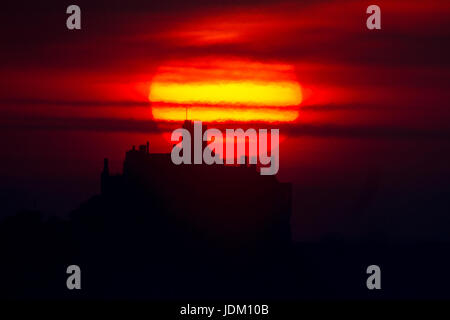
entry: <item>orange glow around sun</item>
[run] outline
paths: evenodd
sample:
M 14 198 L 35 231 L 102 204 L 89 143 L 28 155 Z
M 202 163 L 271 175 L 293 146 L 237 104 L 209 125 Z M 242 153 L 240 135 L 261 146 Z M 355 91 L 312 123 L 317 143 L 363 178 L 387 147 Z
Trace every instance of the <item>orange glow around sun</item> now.
M 239 60 L 208 59 L 203 61 L 177 62 L 159 68 L 151 83 L 149 97 L 152 107 L 152 114 L 155 119 L 170 121 L 181 121 L 187 119 L 211 122 L 230 121 L 248 121 L 281 122 L 294 121 L 298 116 L 298 107 L 302 100 L 302 91 L 291 66 L 280 64 L 268 64 Z

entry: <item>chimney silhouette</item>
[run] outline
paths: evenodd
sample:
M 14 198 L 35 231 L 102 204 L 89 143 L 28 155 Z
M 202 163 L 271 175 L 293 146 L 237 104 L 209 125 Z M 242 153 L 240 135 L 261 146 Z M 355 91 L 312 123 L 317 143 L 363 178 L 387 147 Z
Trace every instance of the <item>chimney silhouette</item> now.
M 108 185 L 109 175 L 109 163 L 108 158 L 104 158 L 104 166 L 103 170 L 101 174 L 101 192 L 103 195 L 106 191 L 107 185 Z

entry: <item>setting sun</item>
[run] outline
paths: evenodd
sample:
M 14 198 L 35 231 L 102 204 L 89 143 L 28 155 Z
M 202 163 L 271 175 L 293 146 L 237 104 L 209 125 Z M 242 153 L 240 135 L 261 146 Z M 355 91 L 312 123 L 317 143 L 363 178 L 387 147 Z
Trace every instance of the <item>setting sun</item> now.
M 150 87 L 149 99 L 152 104 L 152 114 L 155 119 L 171 121 L 179 121 L 188 118 L 194 120 L 211 121 L 256 121 L 279 122 L 294 121 L 298 116 L 298 106 L 302 100 L 302 90 L 296 79 L 291 66 L 278 64 L 265 64 L 253 62 L 216 60 L 202 63 L 196 62 L 161 67 L 155 76 Z
M 301 95 L 300 86 L 294 82 L 239 82 L 217 83 L 208 83 L 198 82 L 196 83 L 187 83 L 183 84 L 177 83 L 156 83 L 152 84 L 150 95 L 150 101 L 155 102 L 159 102 L 186 103 L 191 104 L 195 103 L 214 104 L 241 104 L 253 106 L 287 106 L 298 105 L 301 101 Z

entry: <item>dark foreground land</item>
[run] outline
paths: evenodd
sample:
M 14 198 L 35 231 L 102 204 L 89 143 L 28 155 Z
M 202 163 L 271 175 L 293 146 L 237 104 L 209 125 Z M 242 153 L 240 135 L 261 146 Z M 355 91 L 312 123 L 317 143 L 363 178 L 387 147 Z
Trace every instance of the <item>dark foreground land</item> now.
M 315 243 L 292 243 L 290 232 L 291 202 L 291 185 L 278 182 L 274 176 L 261 176 L 253 166 L 245 165 L 237 167 L 215 166 L 172 166 L 169 154 L 149 154 L 148 145 L 127 152 L 122 175 L 109 175 L 107 159 L 101 177 L 101 193 L 81 204 L 67 219 L 45 218 L 39 212 L 25 211 L 0 221 L 0 299 L 139 299 L 175 301 L 238 299 L 255 301 L 262 300 L 339 299 L 411 299 L 450 298 L 450 243 L 394 243 L 377 236 L 348 240 L 334 236 Z M 81 290 L 68 290 L 66 268 L 71 265 L 78 265 L 81 269 Z M 368 290 L 366 268 L 371 265 L 378 265 L 381 269 L 381 290 Z
M 30 213 L 4 222 L 1 226 L 2 252 L 0 297 L 8 299 L 129 299 L 178 300 L 263 299 L 267 300 L 328 299 L 370 299 L 449 298 L 450 266 L 448 255 L 450 244 L 444 243 L 410 244 L 394 244 L 374 242 L 356 242 L 334 241 L 315 243 L 300 243 L 278 248 L 222 248 L 202 244 L 171 242 L 161 239 L 151 239 L 138 232 L 126 233 L 127 239 L 122 239 L 124 233 L 117 230 L 108 230 L 98 222 L 94 231 L 80 234 L 74 232 L 74 226 L 68 222 L 52 220 L 44 222 L 35 214 Z M 66 287 L 66 267 L 72 264 L 78 264 L 82 271 L 82 289 L 70 291 Z M 382 290 L 369 291 L 366 287 L 366 267 L 372 264 L 378 264 L 382 270 L 381 282 Z

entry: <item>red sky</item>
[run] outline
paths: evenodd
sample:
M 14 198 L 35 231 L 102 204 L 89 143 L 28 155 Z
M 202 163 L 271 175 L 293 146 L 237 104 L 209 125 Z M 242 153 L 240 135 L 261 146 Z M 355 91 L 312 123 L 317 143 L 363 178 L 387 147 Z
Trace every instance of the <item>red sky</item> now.
M 382 31 L 368 31 L 365 25 L 367 1 L 246 2 L 220 6 L 191 4 L 182 10 L 177 3 L 169 7 L 158 7 L 157 3 L 139 11 L 139 4 L 110 7 L 82 5 L 83 25 L 81 31 L 73 32 L 58 27 L 61 19 L 57 6 L 49 8 L 34 8 L 33 21 L 35 28 L 10 21 L 11 28 L 2 31 L 9 48 L 2 52 L 3 72 L 1 83 L 2 113 L 13 117 L 19 113 L 32 117 L 49 118 L 56 122 L 61 118 L 113 118 L 142 120 L 151 118 L 148 102 L 149 85 L 160 67 L 176 61 L 211 59 L 245 59 L 258 63 L 291 65 L 304 92 L 303 109 L 299 121 L 303 123 L 324 123 L 347 125 L 389 125 L 407 127 L 428 127 L 444 126 L 447 122 L 446 102 L 449 97 L 448 86 L 448 33 L 450 6 L 447 1 L 381 1 L 377 3 L 382 9 Z M 426 114 L 433 119 L 423 120 L 425 110 L 433 110 Z M 38 109 L 33 105 L 40 101 Z
M 41 3 L 9 4 L 0 14 L 7 28 L 1 28 L 0 126 L 2 130 L 1 147 L 4 152 L 0 176 L 24 189 L 32 200 L 44 177 L 55 177 L 48 184 L 49 191 L 38 197 L 48 199 L 65 176 L 97 175 L 104 156 L 110 156 L 118 169 L 125 150 L 131 145 L 151 140 L 152 150 L 162 151 L 170 148 L 159 134 L 162 123 L 154 120 L 148 98 L 150 85 L 163 67 L 190 61 L 245 61 L 256 64 L 289 66 L 291 75 L 301 85 L 303 97 L 296 122 L 278 124 L 281 132 L 291 137 L 282 144 L 280 172 L 283 181 L 293 181 L 298 191 L 305 183 L 325 186 L 321 192 L 330 193 L 336 181 L 353 172 L 349 188 L 358 189 L 368 168 L 378 167 L 401 174 L 403 181 L 415 180 L 403 170 L 430 170 L 423 167 L 443 166 L 449 158 L 450 118 L 449 62 L 450 2 L 445 0 L 423 1 L 376 1 L 381 10 L 382 30 L 369 31 L 365 26 L 367 1 L 247 1 L 221 2 L 220 6 L 211 1 L 123 1 L 77 2 L 82 11 L 82 31 L 68 31 L 65 27 L 65 5 L 57 1 Z M 325 223 L 319 218 L 299 219 L 304 232 L 333 230 L 333 222 Z M 294 206 L 299 211 L 314 208 L 313 202 L 301 207 L 299 200 Z M 80 181 L 79 198 L 95 189 L 93 183 L 85 192 Z M 336 205 L 344 210 L 354 196 Z M 434 175 L 426 175 L 426 180 L 433 184 Z

